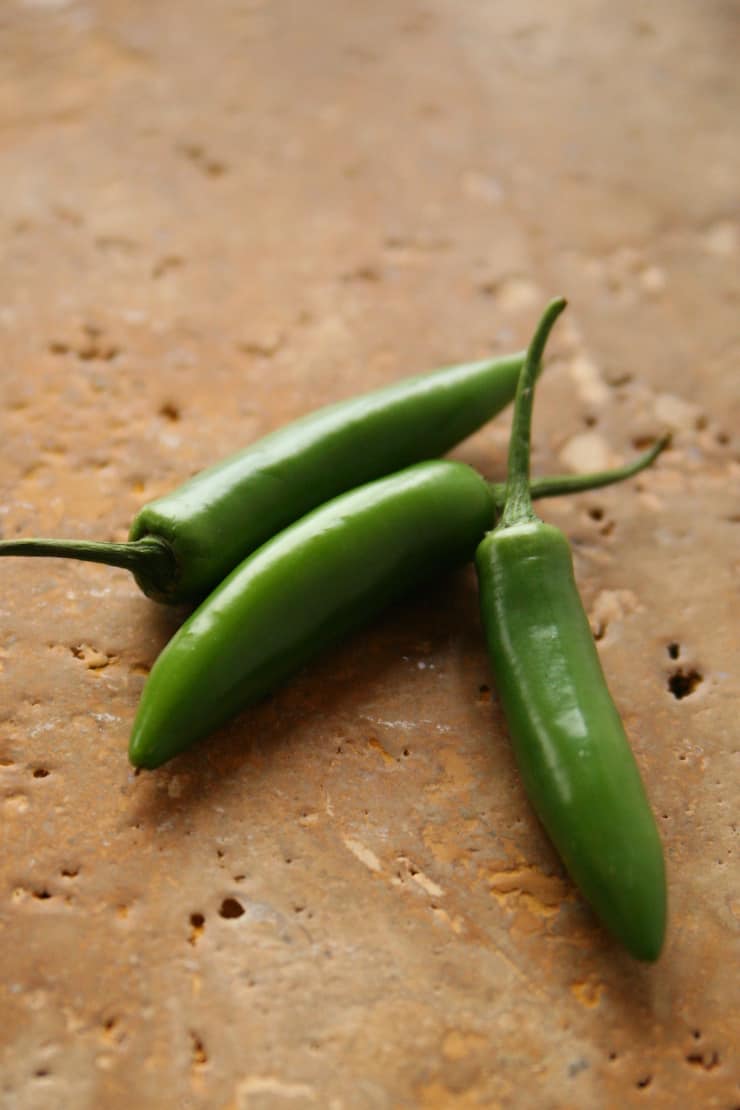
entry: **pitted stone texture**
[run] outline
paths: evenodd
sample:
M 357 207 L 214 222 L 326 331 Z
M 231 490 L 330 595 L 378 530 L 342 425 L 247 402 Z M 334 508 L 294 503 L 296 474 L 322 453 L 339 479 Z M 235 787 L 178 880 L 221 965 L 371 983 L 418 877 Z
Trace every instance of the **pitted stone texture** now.
M 569 882 L 523 798 L 483 648 L 470 569 L 393 610 L 203 745 L 157 773 L 134 776 L 126 763 L 126 739 L 148 669 L 184 615 L 147 602 L 124 572 L 63 562 L 10 560 L 0 565 L 0 1013 L 0 1105 L 25 1108 L 365 1108 L 734 1106 L 738 1103 L 736 761 L 740 457 L 738 439 L 737 18 L 729 4 L 523 4 L 233 2 L 15 1 L 4 6 L 0 311 L 0 525 L 4 536 L 40 534 L 123 540 L 137 508 L 207 464 L 310 409 L 428 367 L 524 346 L 545 299 L 562 291 L 572 302 L 556 333 L 536 406 L 534 464 L 538 474 L 624 460 L 666 428 L 675 438 L 655 469 L 626 485 L 542 507 L 568 534 L 592 628 L 661 825 L 668 863 L 671 917 L 666 951 L 655 968 L 636 966 L 603 934 Z M 455 452 L 494 478 L 503 474 L 509 422 L 504 414 Z

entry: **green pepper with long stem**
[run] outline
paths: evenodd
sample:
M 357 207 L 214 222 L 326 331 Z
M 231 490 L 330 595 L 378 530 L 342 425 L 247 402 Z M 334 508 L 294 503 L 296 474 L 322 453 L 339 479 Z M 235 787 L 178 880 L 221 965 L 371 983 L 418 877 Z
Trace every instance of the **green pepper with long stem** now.
M 401 380 L 389 386 L 317 410 L 263 438 L 238 453 L 197 474 L 180 487 L 143 507 L 134 519 L 127 543 L 36 539 L 16 539 L 0 542 L 0 555 L 65 557 L 122 567 L 132 572 L 144 594 L 163 602 L 200 601 L 249 554 L 288 525 L 340 493 L 420 461 L 442 455 L 500 411 L 513 398 L 524 355 L 520 353 L 503 358 L 466 363 Z
M 158 657 L 146 683 L 131 734 L 129 756 L 134 766 L 153 769 L 204 737 L 242 709 L 264 697 L 324 649 L 336 643 L 391 603 L 427 580 L 470 559 L 482 535 L 494 523 L 504 487 L 491 485 L 467 465 L 446 460 L 422 463 L 339 496 L 275 536 L 231 573 L 186 621 Z M 532 484 L 535 495 L 574 492 L 622 480 L 650 463 L 667 443 L 664 439 L 634 463 L 611 472 L 542 480 Z
M 534 515 L 529 484 L 530 431 L 534 381 L 549 332 L 566 303 L 557 299 L 546 310 L 529 348 L 517 390 L 510 445 L 506 499 L 499 523 L 481 542 L 475 556 L 482 619 L 495 685 L 500 696 L 525 791 L 570 874 L 604 924 L 637 959 L 656 960 L 663 945 L 666 920 L 666 885 L 663 849 L 641 777 L 616 708 L 608 691 L 588 621 L 575 584 L 570 548 L 562 533 Z

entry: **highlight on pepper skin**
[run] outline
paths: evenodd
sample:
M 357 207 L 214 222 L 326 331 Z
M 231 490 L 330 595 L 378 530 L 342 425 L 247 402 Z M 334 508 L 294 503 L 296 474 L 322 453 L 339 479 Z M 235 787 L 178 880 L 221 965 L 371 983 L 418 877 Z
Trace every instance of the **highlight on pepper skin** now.
M 535 374 L 551 329 L 566 304 L 562 299 L 548 305 L 528 350 L 517 391 L 510 442 L 506 499 L 498 525 L 479 543 L 475 558 L 482 622 L 490 662 L 525 792 L 570 874 L 603 923 L 637 960 L 657 960 L 664 942 L 667 898 L 664 856 L 657 825 L 619 715 L 607 687 L 590 628 L 574 579 L 570 548 L 563 533 L 534 514 L 529 480 L 531 425 Z
M 477 543 L 494 522 L 505 500 L 505 486 L 490 483 L 463 463 L 439 460 L 422 463 L 337 497 L 276 536 L 241 564 L 200 606 L 160 654 L 145 686 L 131 738 L 130 759 L 135 765 L 152 769 L 207 735 L 220 724 L 276 688 L 302 666 L 426 580 L 471 559 Z M 550 495 L 622 481 L 650 464 L 662 448 L 660 442 L 632 463 L 612 471 L 532 481 L 532 494 Z
M 461 364 L 399 380 L 391 385 L 321 408 L 285 426 L 194 476 L 179 488 L 142 507 L 131 525 L 128 543 L 33 539 L 0 542 L 0 555 L 63 557 L 106 564 L 130 570 L 145 595 L 163 603 L 200 602 L 246 557 L 287 526 L 338 494 L 418 462 L 442 455 L 503 409 L 513 398 L 524 355 L 515 355 Z

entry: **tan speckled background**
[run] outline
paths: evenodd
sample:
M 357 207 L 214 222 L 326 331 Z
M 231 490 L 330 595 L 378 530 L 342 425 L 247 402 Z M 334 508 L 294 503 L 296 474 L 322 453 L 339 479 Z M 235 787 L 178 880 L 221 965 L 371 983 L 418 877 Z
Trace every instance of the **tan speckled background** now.
M 740 340 L 739 8 L 728 0 L 641 3 L 451 0 L 210 0 L 6 0 L 0 11 L 0 523 L 3 534 L 124 538 L 137 507 L 206 464 L 309 409 L 416 371 L 524 345 L 545 299 L 562 291 L 572 302 L 553 342 L 537 405 L 535 467 L 539 473 L 624 459 L 667 426 L 675 442 L 654 470 L 626 486 L 548 505 L 543 513 L 566 530 L 607 673 L 660 819 L 669 868 L 671 921 L 665 954 L 654 968 L 635 965 L 603 933 L 569 883 L 522 796 L 482 646 L 471 572 L 409 600 L 201 747 L 159 772 L 134 778 L 126 762 L 127 735 L 148 667 L 183 615 L 149 603 L 123 571 L 61 562 L 9 560 L 0 564 L 0 1105 L 16 1110 L 201 1107 L 222 1110 L 702 1107 L 739 1107 L 737 795 Z M 456 452 L 494 477 L 503 474 L 508 420 L 504 415 Z

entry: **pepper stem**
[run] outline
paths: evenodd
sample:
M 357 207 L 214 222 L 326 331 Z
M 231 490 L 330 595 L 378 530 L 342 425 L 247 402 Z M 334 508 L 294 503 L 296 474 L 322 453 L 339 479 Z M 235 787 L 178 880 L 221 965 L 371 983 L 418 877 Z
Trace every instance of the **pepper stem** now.
M 174 553 L 165 540 L 154 536 L 148 536 L 135 541 L 124 543 L 109 543 L 93 541 L 42 539 L 35 538 L 0 541 L 0 556 L 10 555 L 69 558 L 123 568 L 154 582 L 170 583 L 174 578 L 176 566 Z
M 530 492 L 532 500 L 579 493 L 618 483 L 634 476 L 651 465 L 654 461 L 671 442 L 671 436 L 666 434 L 647 450 L 631 462 L 608 470 L 583 474 L 567 475 L 555 475 L 532 479 L 530 483 Z M 507 482 L 491 483 L 490 487 L 498 513 L 502 512 L 506 500 Z
M 532 496 L 530 490 L 530 445 L 534 384 L 548 337 L 555 322 L 566 306 L 565 298 L 558 298 L 550 303 L 543 314 L 528 348 L 517 386 L 509 451 L 506 496 L 500 527 L 506 527 L 536 519 L 532 506 Z

